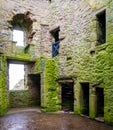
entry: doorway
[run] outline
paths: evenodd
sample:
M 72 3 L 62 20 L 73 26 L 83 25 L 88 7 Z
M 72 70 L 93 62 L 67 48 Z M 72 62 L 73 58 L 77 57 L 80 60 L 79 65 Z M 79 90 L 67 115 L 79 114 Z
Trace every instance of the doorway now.
M 30 94 L 30 106 L 40 106 L 41 102 L 40 99 L 41 101 L 40 95 L 41 97 L 40 90 L 41 92 L 40 88 L 41 89 L 40 85 L 41 87 L 40 80 L 40 74 L 29 74 L 28 77 L 28 86 Z
M 89 116 L 89 83 L 81 83 L 81 113 L 84 115 Z
M 67 83 L 69 82 L 65 83 L 62 83 L 61 86 L 62 87 L 61 91 L 62 105 L 62 110 L 65 111 L 73 111 L 74 107 L 74 92 L 73 83 Z
M 104 89 L 102 88 L 96 88 L 97 102 L 97 117 L 104 117 Z

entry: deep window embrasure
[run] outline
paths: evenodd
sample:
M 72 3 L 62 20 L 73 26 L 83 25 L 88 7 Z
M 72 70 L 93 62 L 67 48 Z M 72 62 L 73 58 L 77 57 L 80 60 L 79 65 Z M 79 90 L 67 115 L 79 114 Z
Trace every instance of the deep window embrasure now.
M 31 18 L 31 14 L 28 10 L 26 13 L 22 14 L 17 14 L 13 17 L 11 21 L 9 21 L 12 26 L 12 39 L 15 44 L 16 42 L 16 45 L 23 46 L 27 44 L 29 42 L 31 42 L 33 37 L 35 33 L 32 31 L 32 27 L 33 21 Z
M 97 40 L 99 45 L 102 44 L 106 43 L 106 11 L 105 10 L 100 13 L 96 15 L 97 19 Z

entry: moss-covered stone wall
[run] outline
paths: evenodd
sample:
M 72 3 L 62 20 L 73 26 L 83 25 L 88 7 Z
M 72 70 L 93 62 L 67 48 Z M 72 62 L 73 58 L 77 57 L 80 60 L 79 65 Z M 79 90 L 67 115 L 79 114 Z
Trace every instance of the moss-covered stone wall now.
M 42 74 L 44 80 L 43 81 L 43 92 L 45 92 L 41 94 L 44 94 L 44 100 L 42 104 L 43 110 L 44 111 L 48 112 L 52 111 L 56 111 L 60 110 L 60 106 L 58 96 L 58 81 L 57 83 L 58 77 L 58 67 L 57 62 L 53 59 L 46 59 L 45 62 L 45 66 L 44 70 L 43 75 Z
M 113 105 L 112 102 L 113 98 L 112 94 L 113 90 L 112 77 L 113 79 L 112 72 L 112 64 L 113 66 L 112 59 L 113 61 L 112 56 L 112 50 L 113 46 L 111 42 L 109 41 L 109 42 L 105 43 L 108 45 L 103 45 L 103 48 L 105 48 L 100 50 L 102 51 L 98 51 L 96 57 L 96 66 L 97 82 L 99 82 L 99 86 L 103 87 L 104 89 L 104 118 L 106 122 L 113 122 L 112 117 L 113 117 L 113 113 L 112 109 Z M 111 41 L 113 40 L 112 35 L 109 37 L 111 40 Z
M 112 45 L 113 41 L 112 37 L 113 31 L 113 24 L 112 26 L 113 20 L 112 13 L 113 13 L 112 9 L 113 3 L 111 0 L 104 0 L 106 1 L 100 0 L 101 1 L 93 0 L 89 0 L 83 1 L 85 0 L 77 1 L 70 1 L 64 2 L 60 0 L 57 1 L 55 0 L 51 2 L 50 8 L 50 12 L 49 16 L 51 20 L 50 25 L 53 30 L 58 27 L 60 27 L 59 39 L 60 37 L 61 39 L 60 44 L 59 55 L 57 56 L 58 62 L 58 68 L 59 78 L 71 77 L 75 79 L 74 84 L 75 93 L 75 97 L 74 110 L 76 114 L 80 114 L 81 112 L 81 106 L 80 95 L 81 87 L 80 83 L 88 83 L 90 84 L 89 89 L 89 108 L 90 106 L 89 112 L 89 116 L 94 119 L 97 115 L 96 114 L 96 95 L 95 91 L 97 87 L 103 88 L 104 90 L 104 120 L 107 122 L 113 122 L 112 101 L 112 93 L 113 89 L 112 84 L 112 50 L 113 46 Z M 100 13 L 101 11 L 106 9 L 106 43 L 102 45 L 97 45 L 97 20 L 96 15 Z
M 18 91 L 11 91 L 9 92 L 10 104 L 10 108 L 14 108 L 29 107 L 40 107 L 40 97 L 38 96 L 41 96 L 36 93 L 32 93 L 31 91 L 27 90 L 20 90 Z
M 112 95 L 113 90 L 112 75 L 113 69 L 112 64 L 113 58 L 113 15 L 112 17 L 113 11 L 113 0 L 71 0 L 67 1 L 57 0 L 52 0 L 51 2 L 42 0 L 38 1 L 39 2 L 33 1 L 29 2 L 28 0 L 22 1 L 21 2 L 13 1 L 8 0 L 8 3 L 2 0 L 0 6 L 0 17 L 1 21 L 0 28 L 2 30 L 0 34 L 0 43 L 4 44 L 3 48 L 1 46 L 0 52 L 2 53 L 11 59 L 25 61 L 29 62 L 32 61 L 36 61 L 36 64 L 34 64 L 34 69 L 33 73 L 40 73 L 41 77 L 41 105 L 44 111 L 56 111 L 60 110 L 61 104 L 61 98 L 59 101 L 58 94 L 58 79 L 67 78 L 72 78 L 74 82 L 74 110 L 75 114 L 81 114 L 81 87 L 81 83 L 89 83 L 89 117 L 94 119 L 96 116 L 96 88 L 99 87 L 104 89 L 104 120 L 109 123 L 113 123 L 113 93 Z M 12 33 L 11 26 L 9 22 L 13 17 L 15 15 L 20 13 L 24 14 L 25 12 L 30 10 L 33 15 L 33 24 L 32 28 L 36 33 L 33 38 L 33 46 L 31 45 L 24 48 L 15 48 L 12 43 Z M 102 11 L 102 10 L 106 10 L 106 43 L 102 45 L 97 45 L 97 20 L 96 15 Z M 0 90 L 2 98 L 0 108 L 1 114 L 5 112 L 5 111 L 8 106 L 8 98 L 3 98 L 7 96 L 6 81 L 6 62 L 5 57 L 1 56 L 3 62 L 2 66 L 0 82 L 1 87 Z M 51 56 L 51 46 L 54 39 L 51 35 L 50 32 L 60 27 L 59 37 L 60 41 L 59 55 L 52 59 Z M 5 51 L 3 49 L 6 48 Z M 39 12 L 39 14 L 36 13 Z
M 10 96 L 10 108 L 14 108 L 27 107 L 29 106 L 29 92 L 27 91 L 23 91 L 19 90 L 21 91 L 10 91 L 9 94 L 10 92 L 9 98 Z
M 6 57 L 4 56 L 0 56 L 0 115 L 2 115 L 6 113 L 8 109 L 9 105 L 9 98 L 8 93 L 7 82 L 7 78 L 6 80 L 7 76 L 7 64 Z

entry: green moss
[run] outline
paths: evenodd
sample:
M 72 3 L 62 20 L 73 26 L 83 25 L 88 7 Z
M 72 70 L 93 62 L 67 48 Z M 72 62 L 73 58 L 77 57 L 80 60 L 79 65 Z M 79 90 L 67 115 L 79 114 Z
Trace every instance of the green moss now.
M 90 108 L 89 112 L 90 118 L 95 119 L 97 111 L 96 106 L 96 95 L 92 94 L 90 94 L 90 96 L 89 103 L 90 101 L 89 106 L 90 104 L 89 108 Z
M 78 80 L 81 82 L 95 82 L 95 78 L 96 74 L 95 69 L 95 55 L 94 57 L 92 56 L 86 51 L 86 54 L 82 55 L 84 54 L 78 54 L 80 55 L 80 59 L 81 59 L 78 66 Z
M 29 90 L 14 90 L 16 91 L 11 91 L 9 92 L 10 102 L 10 106 L 11 108 L 15 108 L 16 106 L 16 108 L 25 107 L 31 107 L 38 106 L 40 101 L 39 102 L 40 98 L 39 100 L 39 95 L 33 93 Z
M 7 72 L 6 69 L 7 71 L 7 66 L 6 57 L 2 56 L 0 56 L 0 63 L 1 67 L 0 74 L 0 115 L 4 115 L 7 111 L 9 106 L 9 100 L 7 87 L 6 84 L 7 86 L 6 81 L 7 81 L 6 78 L 7 77 L 6 72 Z
M 81 87 L 80 83 L 75 83 L 77 84 L 73 87 L 75 88 L 74 91 L 76 92 L 74 96 L 76 100 L 76 104 L 74 104 L 74 113 L 77 114 L 81 114 L 81 106 L 80 102 L 81 104 L 80 99 L 80 91 Z
M 99 50 L 98 51 L 96 57 L 96 74 L 97 72 L 96 81 L 97 81 L 101 84 L 99 85 L 104 88 L 104 118 L 106 122 L 110 123 L 112 122 L 113 124 L 112 116 L 113 118 L 113 102 L 112 104 L 113 96 L 113 80 L 112 82 L 113 76 L 113 61 L 112 63 L 113 59 L 113 46 L 112 42 L 113 38 L 113 35 L 109 35 L 108 38 L 109 41 L 108 42 L 105 46 L 107 46 L 102 50 L 103 49 Z
M 9 52 L 4 55 L 9 59 L 17 60 L 18 61 L 19 60 L 24 62 L 25 61 L 30 62 L 31 61 L 35 61 L 36 60 L 36 56 L 35 56 L 33 48 L 32 47 L 32 51 L 30 52 L 26 52 L 26 48 L 25 47 L 15 46 L 14 46 L 12 50 L 12 51 Z
M 41 73 L 45 65 L 45 59 L 43 58 L 37 58 L 36 61 L 36 65 L 35 63 L 36 69 L 37 74 L 38 73 Z
M 113 123 L 113 118 L 112 120 L 113 114 L 113 78 L 113 34 L 110 34 L 107 39 L 108 41 L 106 44 L 100 45 L 96 47 L 96 54 L 93 56 L 89 55 L 86 49 L 84 55 L 81 53 L 79 54 L 80 60 L 78 67 L 78 78 L 77 78 L 79 82 L 89 82 L 90 84 L 95 83 L 93 84 L 97 84 L 96 87 L 100 87 L 104 88 L 104 120 L 109 123 Z M 90 109 L 90 117 L 94 119 L 96 116 L 96 97 L 91 92 L 90 95 L 90 101 L 89 105 Z M 75 106 L 75 111 L 76 113 L 80 113 L 80 103 L 79 105 L 80 99 L 79 101 L 80 95 L 79 96 L 80 90 L 80 86 L 78 85 L 76 85 L 76 96 L 77 102 Z
M 20 108 L 21 107 L 28 107 L 29 105 L 29 93 L 26 89 L 26 91 L 24 90 L 20 91 L 10 91 L 10 107 L 12 108 L 16 107 Z
M 24 62 L 30 62 L 31 60 L 31 62 L 36 60 L 36 58 L 34 57 L 32 57 L 28 54 L 14 54 L 10 55 L 6 55 L 6 56 L 8 59 L 12 59 L 18 61 L 24 61 L 22 62 L 26 61 Z
M 44 101 L 45 102 L 43 108 L 44 106 L 45 111 L 49 112 L 52 111 L 57 111 L 59 110 L 58 91 L 57 93 L 58 83 L 57 81 L 58 77 L 58 69 L 57 62 L 55 60 L 51 59 L 47 59 L 45 63 L 44 78 L 44 88 L 45 86 L 44 91 L 45 94 Z

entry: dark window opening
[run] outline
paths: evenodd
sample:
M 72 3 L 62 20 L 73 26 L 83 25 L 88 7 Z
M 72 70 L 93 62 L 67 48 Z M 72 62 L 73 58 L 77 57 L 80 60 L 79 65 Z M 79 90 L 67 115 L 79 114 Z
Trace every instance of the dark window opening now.
M 60 41 L 59 37 L 59 33 L 60 29 L 58 28 L 56 29 L 52 31 L 51 30 L 51 34 L 54 40 L 54 42 L 52 42 L 52 57 L 54 57 L 58 55 L 59 53 Z
M 55 42 L 59 41 L 59 31 L 61 30 L 57 29 L 59 30 L 56 30 L 52 32 L 52 36 L 54 37 Z
M 104 115 L 104 92 L 103 88 L 96 88 L 97 102 L 97 117 L 103 117 Z
M 81 86 L 82 87 L 81 90 L 81 110 L 82 114 L 87 115 L 85 116 L 89 116 L 89 83 L 82 83 Z
M 73 83 L 62 83 L 62 94 L 61 92 L 62 96 L 62 110 L 65 111 L 73 111 L 74 107 L 74 92 Z
M 106 43 L 106 11 L 104 11 L 100 13 L 97 15 L 97 38 L 98 44 L 102 44 Z

